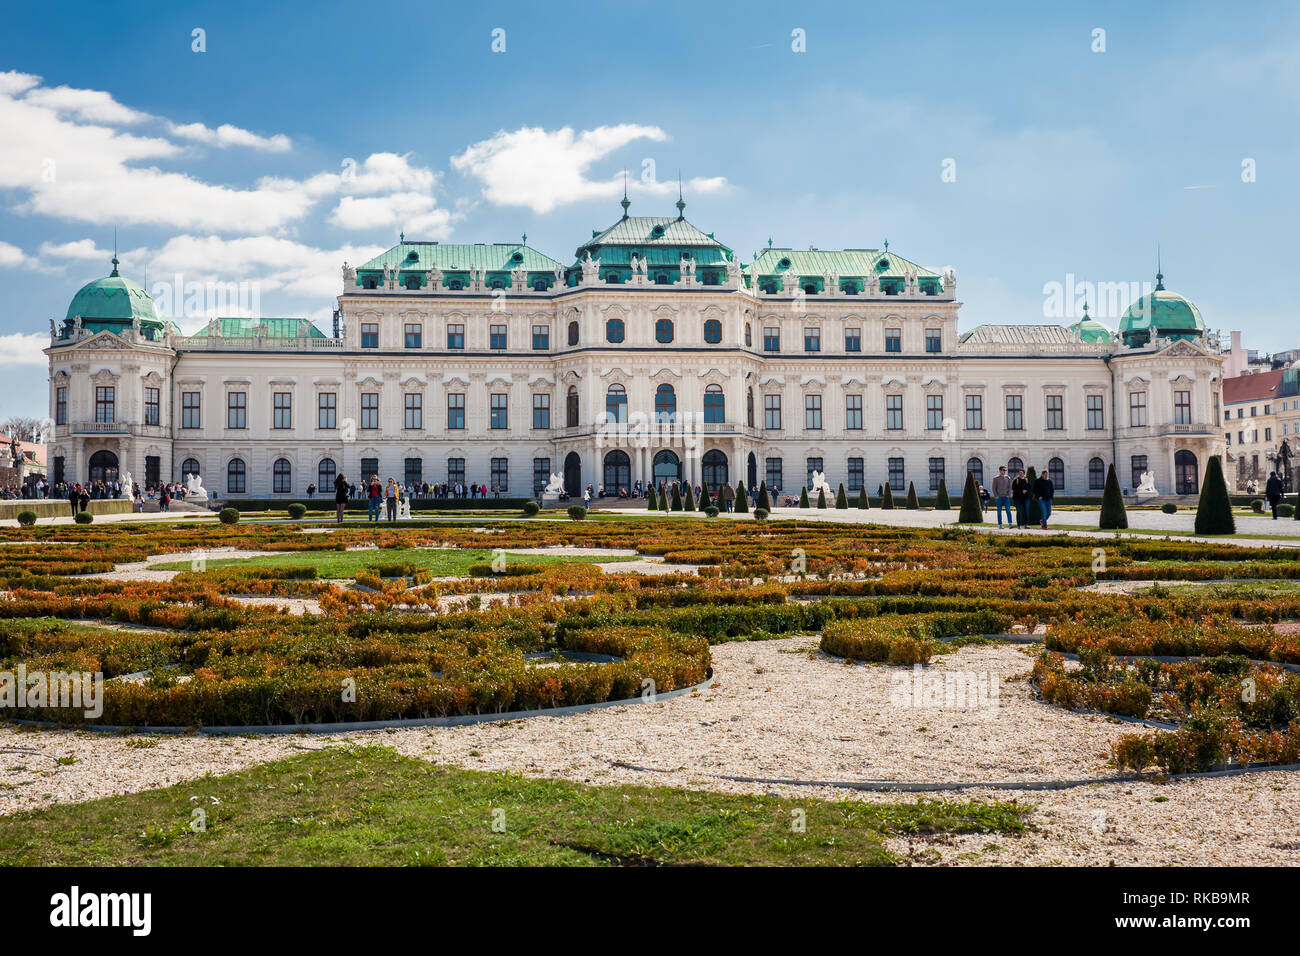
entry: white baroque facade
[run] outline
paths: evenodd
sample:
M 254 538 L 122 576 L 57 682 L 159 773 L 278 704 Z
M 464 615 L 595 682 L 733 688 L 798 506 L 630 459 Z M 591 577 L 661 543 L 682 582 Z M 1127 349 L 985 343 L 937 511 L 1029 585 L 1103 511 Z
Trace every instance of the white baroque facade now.
M 555 471 L 573 491 L 679 476 L 694 483 L 760 481 L 794 494 L 819 470 L 833 486 L 932 493 L 941 477 L 956 496 L 969 467 L 986 485 L 1002 464 L 1019 462 L 1054 475 L 1061 495 L 1097 497 L 1111 463 L 1128 490 L 1149 470 L 1162 493 L 1196 493 L 1209 457 L 1221 454 L 1221 357 L 1207 347 L 1198 312 L 1161 286 L 1127 313 L 1119 337 L 1090 320 L 1072 326 L 988 324 L 960 334 L 954 276 L 929 272 L 888 250 L 798 251 L 768 247 L 750 264 L 682 218 L 625 217 L 581 247 L 569 267 L 522 244 L 459 245 L 406 241 L 359 268 L 344 264 L 336 337 L 327 337 L 304 319 L 219 319 L 191 337 L 156 315 L 145 292 L 116 273 L 80 290 L 49 346 L 52 480 L 82 481 L 122 470 L 148 482 L 178 480 L 197 467 L 208 489 L 225 498 L 298 498 L 311 482 L 327 490 L 335 474 L 497 486 L 509 497 L 534 496 Z

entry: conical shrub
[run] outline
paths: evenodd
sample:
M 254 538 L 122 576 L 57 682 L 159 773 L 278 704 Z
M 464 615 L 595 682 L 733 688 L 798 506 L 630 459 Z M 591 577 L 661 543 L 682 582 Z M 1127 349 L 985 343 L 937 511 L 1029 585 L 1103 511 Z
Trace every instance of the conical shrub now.
M 756 509 L 762 509 L 770 513 L 772 506 L 766 485 L 765 480 L 760 482 L 760 486 L 758 495 L 756 499 Z
M 870 505 L 869 498 L 864 485 L 859 491 L 856 503 L 856 508 L 863 510 L 870 510 Z
M 907 510 L 919 510 L 920 506 L 913 482 L 909 482 L 906 506 Z
M 837 490 L 835 506 L 837 510 L 847 510 L 849 506 L 845 489 L 843 483 L 840 483 Z
M 655 488 L 652 483 L 647 496 L 647 510 L 652 511 L 658 511 L 658 500 Z
M 882 510 L 894 510 L 894 501 L 891 486 L 887 484 L 882 486 L 883 490 L 881 506 Z
M 1194 528 L 1197 534 L 1210 535 L 1233 534 L 1236 530 L 1230 499 L 1223 473 L 1221 461 L 1218 456 L 1211 456 L 1208 461 L 1206 475 L 1199 499 Z
M 934 510 L 946 511 L 951 510 L 951 505 L 945 479 L 941 477 L 936 495 L 936 500 L 934 506 Z
M 747 491 L 743 480 L 737 483 L 736 492 L 736 496 L 734 508 L 737 513 L 748 513 L 749 507 L 747 496 Z
M 671 498 L 671 510 L 677 512 L 683 511 L 683 504 L 679 486 L 674 484 L 672 489 Z
M 1105 530 L 1119 530 L 1128 528 L 1128 521 L 1122 493 L 1113 462 L 1109 467 L 1104 487 L 1099 523 L 1099 528 Z
M 1037 498 L 1033 495 L 1033 487 L 1037 477 L 1037 474 L 1034 467 L 1030 466 L 1027 471 L 1026 475 L 1026 479 L 1029 485 L 1030 494 L 1027 503 L 1027 521 L 1033 525 L 1040 525 L 1042 521 L 1041 508 Z
M 696 500 L 694 495 L 692 486 L 688 484 L 686 488 L 686 492 L 684 500 L 684 510 L 689 511 L 696 511 Z
M 961 505 L 958 519 L 958 523 L 983 523 L 983 513 L 980 502 L 977 485 L 972 472 L 968 470 L 964 485 Z
M 806 485 L 801 489 L 801 493 L 799 501 L 799 507 L 806 509 L 811 507 Z
M 817 506 L 819 509 L 823 509 L 827 508 L 827 503 L 824 488 L 819 488 L 818 493 L 818 499 Z

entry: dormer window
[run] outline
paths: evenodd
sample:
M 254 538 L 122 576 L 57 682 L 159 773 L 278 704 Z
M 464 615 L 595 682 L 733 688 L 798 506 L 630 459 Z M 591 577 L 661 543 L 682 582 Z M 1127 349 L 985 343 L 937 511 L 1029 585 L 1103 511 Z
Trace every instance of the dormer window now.
M 522 253 L 516 250 L 511 257 L 511 261 L 517 263 L 521 263 L 524 257 Z
M 418 253 L 415 251 L 411 251 L 407 257 L 407 262 L 414 262 L 418 261 Z
M 417 290 L 422 286 L 418 276 L 410 276 L 405 281 L 405 287 L 409 290 Z
M 463 282 L 459 279 L 454 278 L 447 281 L 447 289 L 454 291 L 459 291 L 463 290 Z
M 656 239 L 664 237 L 664 228 L 661 224 L 657 224 L 652 228 L 651 233 L 652 237 Z
M 546 291 L 548 288 L 548 281 L 544 278 L 538 278 L 533 281 L 532 287 L 534 291 Z
M 375 277 L 371 276 L 368 276 L 362 279 L 362 289 L 373 290 L 377 288 L 377 281 Z
M 669 277 L 667 273 L 657 273 L 654 280 L 656 284 L 669 284 Z
M 817 286 L 813 283 L 808 283 L 803 286 L 803 291 L 809 295 L 815 295 L 818 291 Z
M 505 289 L 504 280 L 500 278 L 496 278 L 491 281 L 490 288 L 493 289 Z
M 719 284 L 719 277 L 716 272 L 709 271 L 702 273 L 701 281 L 703 285 L 710 286 L 715 286 Z
M 762 291 L 766 294 L 774 295 L 777 291 L 776 282 L 768 282 L 763 284 Z
M 791 264 L 791 260 L 787 257 L 784 257 L 779 260 L 778 264 L 778 268 L 784 271 L 790 268 Z

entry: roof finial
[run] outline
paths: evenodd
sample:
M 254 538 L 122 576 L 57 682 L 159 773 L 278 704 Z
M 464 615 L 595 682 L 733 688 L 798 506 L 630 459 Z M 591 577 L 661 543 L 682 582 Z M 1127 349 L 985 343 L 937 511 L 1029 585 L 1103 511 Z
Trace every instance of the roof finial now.
M 118 269 L 119 261 L 117 254 L 117 230 L 115 226 L 114 231 L 114 254 L 112 260 L 111 260 L 113 267 L 110 277 L 119 277 L 119 271 Z
M 681 172 L 679 168 L 678 176 L 679 182 L 679 199 L 675 205 L 679 212 L 678 220 L 684 219 L 684 213 L 685 203 L 682 194 L 682 183 Z
M 405 239 L 404 230 L 399 233 L 399 243 L 404 243 Z
M 770 235 L 767 244 L 767 245 L 770 250 L 773 246 L 773 240 L 771 236 Z
M 627 192 L 627 172 L 625 168 L 623 172 L 623 183 L 624 187 L 623 192 L 623 197 L 620 204 L 623 210 L 623 219 L 628 219 L 628 209 L 630 205 Z
M 1161 261 L 1160 245 L 1158 243 L 1157 252 L 1157 270 L 1155 291 L 1164 291 Z
M 884 250 L 887 254 L 889 247 L 889 242 L 886 238 L 883 242 Z
M 522 245 L 525 246 L 527 245 L 527 236 L 526 232 L 522 234 Z

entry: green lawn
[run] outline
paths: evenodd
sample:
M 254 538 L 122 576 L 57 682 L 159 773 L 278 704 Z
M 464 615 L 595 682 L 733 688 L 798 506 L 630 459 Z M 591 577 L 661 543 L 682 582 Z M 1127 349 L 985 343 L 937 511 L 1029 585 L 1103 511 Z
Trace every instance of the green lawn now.
M 1196 594 L 1215 599 L 1235 599 L 1264 600 L 1275 597 L 1300 595 L 1300 581 L 1290 580 L 1260 580 L 1226 583 L 1189 582 L 1174 584 L 1159 583 L 1160 590 L 1173 594 Z M 1229 569 L 1226 576 L 1232 576 Z
M 203 778 L 160 790 L 114 797 L 0 818 L 0 863 L 15 865 L 650 865 L 667 864 L 888 865 L 897 861 L 881 842 L 884 835 L 908 833 L 1022 833 L 1030 808 L 1022 804 L 924 800 L 904 803 L 833 802 L 715 794 L 659 787 L 595 786 L 438 766 L 379 747 L 331 747 L 229 775 Z M 206 832 L 190 828 L 194 808 L 206 809 Z M 805 832 L 795 831 L 796 810 L 804 813 Z
M 206 569 L 229 567 L 315 567 L 320 578 L 346 579 L 367 568 L 387 564 L 410 564 L 417 570 L 426 569 L 436 576 L 465 576 L 471 565 L 490 563 L 494 555 L 491 550 L 446 548 L 438 549 L 415 549 L 407 548 L 346 551 L 327 550 L 286 552 L 282 554 L 249 558 L 211 558 L 206 561 Z M 535 564 L 587 563 L 634 560 L 628 557 L 574 555 L 566 553 L 514 555 L 507 551 L 506 563 Z M 154 564 L 151 568 L 161 570 L 191 570 L 191 560 Z

